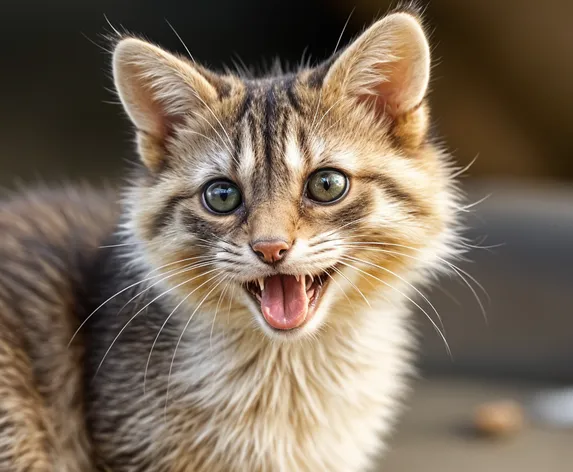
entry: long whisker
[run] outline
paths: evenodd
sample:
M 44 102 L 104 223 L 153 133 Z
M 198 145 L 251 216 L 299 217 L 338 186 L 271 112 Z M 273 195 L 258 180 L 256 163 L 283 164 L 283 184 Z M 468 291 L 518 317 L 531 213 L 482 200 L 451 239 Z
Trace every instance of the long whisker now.
M 206 108 L 210 112 L 217 122 L 225 134 L 230 145 L 232 145 L 232 141 L 226 130 L 219 119 L 213 111 L 207 104 L 200 96 L 196 91 L 192 91 L 196 97 Z M 177 37 L 185 49 L 190 58 L 195 64 L 195 60 L 191 53 L 189 49 L 179 34 L 171 24 L 169 21 L 165 20 L 174 33 Z M 236 159 L 231 152 L 231 154 L 236 161 Z
M 487 292 L 483 286 L 470 274 L 455 265 L 449 261 L 445 259 L 434 254 L 436 258 L 450 267 L 455 270 L 459 271 L 467 277 L 479 287 L 488 298 L 490 300 Z M 370 241 L 366 242 L 349 242 L 344 244 L 368 244 L 375 245 L 392 246 L 399 247 L 419 252 L 422 252 L 422 250 L 418 248 L 413 247 L 395 243 L 375 242 Z M 397 254 L 402 254 L 401 252 Z
M 226 148 L 230 155 L 234 158 L 234 155 L 231 149 L 223 137 L 216 129 L 207 118 L 200 113 L 199 113 L 195 111 L 191 111 L 192 114 L 197 117 L 200 118 L 206 123 L 210 126 L 214 133 L 218 136 L 221 141 L 222 145 Z
M 146 275 L 149 275 L 162 269 L 169 266 L 193 260 L 202 260 L 213 259 L 212 256 L 208 255 L 204 255 L 200 256 L 195 256 L 178 260 L 173 262 L 168 263 L 158 267 L 148 272 Z
M 237 248 L 239 247 L 239 245 L 231 241 L 228 241 L 215 234 L 211 234 L 212 237 L 232 247 Z M 211 243 L 211 241 L 200 238 L 195 238 L 196 240 L 208 243 Z
M 486 323 L 488 323 L 487 313 L 480 298 L 475 290 L 468 281 L 466 277 L 478 286 L 483 292 L 489 301 L 491 301 L 489 295 L 483 286 L 470 274 L 449 261 L 436 255 L 435 256 L 437 259 L 449 267 L 458 275 L 475 297 L 480 309 Z M 347 242 L 344 244 L 359 246 L 362 244 L 378 245 L 399 247 L 415 251 L 422 252 L 421 249 L 395 243 L 371 242 Z M 411 258 L 419 261 L 420 259 L 408 254 L 397 252 L 395 254 Z M 379 250 L 382 252 L 392 253 L 392 251 L 384 250 Z M 364 250 L 367 247 L 363 247 Z M 373 248 L 369 250 L 375 250 Z
M 228 307 L 227 312 L 227 326 L 230 322 L 230 315 L 232 304 L 233 299 L 235 290 L 236 284 L 233 284 L 232 286 L 231 295 L 229 299 Z
M 485 294 L 489 302 L 491 301 L 489 295 L 483 286 L 470 274 L 449 261 L 438 258 L 440 260 L 453 270 L 454 272 L 462 281 L 468 288 L 476 300 L 480 309 L 482 315 L 486 324 L 489 324 L 487 313 L 481 299 L 474 288 L 469 282 L 466 277 L 476 284 Z M 385 250 L 380 250 L 388 253 L 394 253 L 402 256 L 411 258 L 419 260 L 413 256 L 397 252 Z M 375 250 L 372 248 L 368 250 Z
M 459 169 L 451 175 L 451 179 L 455 179 L 466 172 L 472 167 L 479 157 L 478 153 L 467 165 Z
M 320 125 L 328 114 L 334 109 L 336 105 L 337 105 L 342 101 L 346 99 L 345 95 L 334 102 L 325 112 L 321 117 L 316 124 L 315 129 L 315 130 L 319 128 Z
M 170 288 L 166 290 L 157 296 L 134 314 L 124 325 L 119 332 L 115 337 L 110 345 L 104 354 L 104 355 L 98 366 L 94 375 L 94 379 L 96 377 L 103 364 L 105 359 L 115 343 L 131 322 L 141 313 L 154 302 L 177 288 L 198 278 L 219 269 L 213 269 L 211 270 L 193 277 Z
M 340 34 L 334 49 L 332 56 L 334 56 L 338 50 L 344 34 L 351 18 L 354 12 L 354 7 L 350 13 L 346 21 Z M 315 125 L 316 118 L 322 102 L 323 94 L 323 90 L 321 87 L 319 98 L 310 129 L 311 129 L 313 134 L 316 130 Z
M 450 348 L 445 336 L 442 332 L 439 327 L 424 309 L 420 305 L 407 295 L 403 293 L 403 292 L 377 277 L 363 270 L 343 261 L 338 261 L 343 265 L 344 265 L 376 280 L 393 290 L 397 292 L 417 307 L 428 319 L 436 331 L 440 336 L 445 344 L 446 350 L 451 359 L 453 357 Z
M 222 290 L 216 306 L 216 308 L 212 323 L 210 334 L 210 350 L 212 350 L 212 339 L 215 322 L 219 308 L 221 302 L 229 286 L 229 282 L 227 282 Z M 223 281 L 229 278 L 229 276 L 225 276 L 222 280 Z
M 417 288 L 409 282 L 399 275 L 387 268 L 381 266 L 377 264 L 359 259 L 352 256 L 342 256 L 346 259 L 349 259 L 358 262 L 363 263 L 372 267 L 378 268 L 390 274 L 398 279 L 407 285 L 411 288 L 426 301 L 436 315 L 440 323 L 441 328 L 445 333 L 445 328 L 441 317 L 437 310 L 427 297 Z
M 357 290 L 368 306 L 371 307 L 370 303 L 366 297 L 358 287 L 341 271 L 337 268 L 333 266 L 332 268 L 336 273 L 342 277 L 356 290 Z
M 335 280 L 336 279 L 329 274 L 331 273 L 326 272 L 326 275 L 335 283 L 339 290 L 344 296 L 348 302 L 350 308 L 352 309 L 353 313 L 356 313 L 353 305 L 350 299 L 346 293 L 342 288 L 340 284 Z
M 234 253 L 226 248 L 211 244 L 212 245 L 202 243 L 194 242 L 194 247 L 198 248 L 202 248 L 214 251 L 229 253 L 234 254 Z
M 221 122 L 212 109 L 200 96 L 196 91 L 192 90 L 191 91 L 195 96 L 205 107 L 211 114 L 219 125 L 221 129 L 225 135 L 227 139 L 228 144 L 232 147 L 233 145 L 232 141 L 227 131 Z M 239 161 L 236 156 L 234 152 L 227 146 L 226 146 L 232 158 L 237 165 L 239 165 Z M 213 130 L 216 131 L 212 125 Z M 221 140 L 219 133 L 217 133 Z
M 99 249 L 108 248 L 124 247 L 131 246 L 135 246 L 142 245 L 142 241 L 130 241 L 132 242 L 120 243 L 116 244 L 102 245 L 97 248 L 101 248 Z M 160 245 L 165 244 L 164 241 L 151 241 L 144 243 L 148 246 Z
M 492 196 L 492 194 L 488 194 L 486 195 L 480 199 L 470 204 L 460 207 L 457 208 L 458 210 L 463 212 L 467 212 L 472 208 L 482 203 Z
M 193 63 L 197 63 L 196 62 L 194 58 L 189 49 L 179 34 L 169 21 L 165 19 L 166 22 L 183 46 Z
M 101 249 L 108 248 L 113 248 L 130 246 L 134 246 L 140 244 L 139 242 L 133 242 L 129 243 L 123 243 L 106 245 L 102 245 L 97 248 Z
M 217 147 L 220 151 L 225 151 L 225 148 L 222 147 L 220 143 L 209 137 L 204 134 L 191 130 L 186 130 L 185 133 L 188 133 L 200 136 L 207 140 Z
M 313 237 L 309 239 L 309 247 L 318 244 L 325 242 L 328 242 L 327 238 L 338 232 L 343 229 L 353 224 L 356 224 L 370 217 L 361 217 L 346 223 L 334 229 L 330 230 L 326 232 Z M 321 240 L 317 243 L 313 242 L 317 239 Z
M 501 243 L 492 245 L 485 246 L 481 245 L 481 242 L 485 242 L 484 238 L 482 241 L 477 243 L 478 244 L 471 244 L 466 242 L 462 240 L 460 243 L 465 247 L 472 249 L 485 250 L 490 250 L 495 249 L 506 246 L 506 244 L 505 243 Z
M 154 348 L 159 338 L 161 333 L 171 318 L 180 306 L 194 293 L 203 286 L 220 275 L 221 271 L 219 271 L 215 275 L 196 287 L 190 292 L 177 304 L 164 321 L 159 330 L 152 344 L 148 357 L 145 368 L 144 375 L 143 388 L 145 394 L 146 388 L 146 382 L 147 374 L 151 359 Z
M 205 262 L 199 262 L 195 264 L 191 264 L 182 268 L 180 272 L 177 272 L 159 280 L 155 282 L 138 293 L 128 300 L 120 309 L 117 314 L 118 315 L 132 302 L 143 294 L 150 290 L 155 286 L 170 278 L 182 273 L 212 265 L 212 261 Z
M 439 284 L 436 284 L 435 287 L 436 288 L 446 295 L 449 299 L 459 307 L 462 307 L 462 305 L 458 299 L 449 291 Z
M 323 130 L 323 134 L 327 136 L 330 131 L 330 130 L 337 126 L 345 117 L 343 114 L 340 118 L 339 118 L 327 128 Z
M 173 367 L 177 352 L 179 346 L 184 334 L 188 327 L 195 314 L 209 296 L 225 279 L 224 278 L 216 283 L 202 299 L 197 306 L 190 316 L 186 323 L 176 344 L 169 369 L 167 385 L 165 404 L 165 409 L 164 414 L 166 418 L 167 412 L 167 404 L 169 396 L 170 384 Z
M 177 268 L 167 272 L 153 276 L 144 278 L 143 280 L 136 282 L 122 289 L 107 299 L 103 302 L 88 315 L 85 320 L 81 323 L 72 336 L 68 344 L 68 348 L 72 343 L 75 338 L 80 331 L 96 312 L 109 302 L 121 294 L 130 289 L 138 285 L 157 278 L 181 269 Z

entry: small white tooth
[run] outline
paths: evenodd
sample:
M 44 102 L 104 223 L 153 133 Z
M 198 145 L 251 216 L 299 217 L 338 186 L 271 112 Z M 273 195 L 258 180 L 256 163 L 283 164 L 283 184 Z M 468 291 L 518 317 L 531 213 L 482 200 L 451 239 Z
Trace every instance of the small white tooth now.
M 255 295 L 258 301 L 262 301 L 262 299 L 260 295 L 258 294 Z
M 261 291 L 261 292 L 264 291 L 264 280 L 265 279 L 261 278 L 256 279 L 258 280 L 258 284 Z
M 300 275 L 296 274 L 298 275 L 295 275 L 295 279 L 298 283 L 300 280 Z
M 314 281 L 314 276 L 312 275 L 310 275 L 310 277 L 311 285 Z

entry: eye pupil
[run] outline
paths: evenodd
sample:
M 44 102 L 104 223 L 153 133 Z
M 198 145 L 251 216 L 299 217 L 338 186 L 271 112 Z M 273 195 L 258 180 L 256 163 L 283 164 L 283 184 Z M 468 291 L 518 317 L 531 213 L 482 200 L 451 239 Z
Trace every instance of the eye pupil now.
M 310 176 L 307 182 L 307 197 L 319 203 L 332 203 L 342 198 L 346 193 L 348 186 L 348 179 L 342 172 L 332 169 L 320 169 Z

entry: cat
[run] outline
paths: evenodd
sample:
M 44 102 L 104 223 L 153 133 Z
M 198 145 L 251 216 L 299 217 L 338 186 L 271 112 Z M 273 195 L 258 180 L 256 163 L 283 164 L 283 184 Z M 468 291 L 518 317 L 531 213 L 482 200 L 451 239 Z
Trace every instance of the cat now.
M 412 310 L 435 316 L 420 288 L 460 252 L 458 215 L 459 195 L 449 155 L 430 136 L 427 96 L 430 77 L 430 50 L 422 21 L 416 11 L 400 10 L 384 16 L 326 62 L 291 73 L 250 78 L 231 73 L 216 73 L 131 35 L 119 38 L 113 50 L 113 74 L 118 96 L 135 129 L 140 162 L 122 194 L 79 186 L 25 192 L 1 202 L 0 213 L 0 470 L 7 471 L 215 472 L 220 471 L 363 471 L 382 452 L 400 412 L 414 368 L 416 340 Z

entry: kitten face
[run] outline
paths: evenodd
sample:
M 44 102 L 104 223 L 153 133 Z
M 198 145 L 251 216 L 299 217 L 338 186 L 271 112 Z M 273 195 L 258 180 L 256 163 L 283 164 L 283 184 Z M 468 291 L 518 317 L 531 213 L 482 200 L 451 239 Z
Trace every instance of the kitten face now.
M 283 339 L 309 334 L 325 324 L 351 323 L 353 313 L 393 287 L 414 269 L 424 269 L 441 258 L 455 217 L 447 168 L 441 155 L 426 138 L 427 109 L 424 100 L 428 81 L 429 61 L 427 42 L 416 18 L 400 12 L 377 22 L 338 57 L 315 69 L 302 70 L 295 74 L 255 80 L 216 75 L 139 40 L 125 39 L 118 44 L 114 59 L 115 82 L 126 109 L 138 129 L 139 150 L 148 172 L 130 191 L 131 227 L 144 246 L 147 262 L 167 273 L 166 285 L 193 306 L 200 304 L 212 310 L 232 303 L 234 323 L 249 323 L 248 315 L 269 335 Z M 243 317 L 240 306 L 249 309 Z

